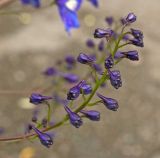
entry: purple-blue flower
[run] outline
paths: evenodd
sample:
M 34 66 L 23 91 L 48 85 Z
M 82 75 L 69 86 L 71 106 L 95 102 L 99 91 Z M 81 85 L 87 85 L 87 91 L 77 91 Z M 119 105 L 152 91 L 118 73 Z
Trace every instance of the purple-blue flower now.
M 108 70 L 110 81 L 112 86 L 116 89 L 120 88 L 122 86 L 122 82 L 120 72 L 121 71 L 115 70 L 112 71 Z
M 27 5 L 31 5 L 36 8 L 39 8 L 41 4 L 40 0 L 21 0 L 22 4 Z
M 110 27 L 112 25 L 114 20 L 112 16 L 108 16 L 110 17 L 106 17 L 105 20 Z
M 81 93 L 82 93 L 86 95 L 90 94 L 92 92 L 92 88 L 91 85 L 87 84 L 88 83 L 83 83 L 83 85 L 82 83 L 80 87 Z
M 71 32 L 69 31 L 73 28 L 78 28 L 80 26 L 77 14 L 77 12 L 79 9 L 81 5 L 82 1 L 83 0 L 56 0 L 56 3 L 58 7 L 59 13 L 63 22 L 65 26 L 66 31 L 69 32 Z
M 132 23 L 136 21 L 137 18 L 135 14 L 133 13 L 129 13 L 126 18 L 122 18 L 121 21 L 123 25 L 127 25 Z
M 35 131 L 38 136 L 41 143 L 43 145 L 48 148 L 52 145 L 53 145 L 53 139 L 49 134 L 45 133 L 42 132 L 35 127 L 33 126 L 31 126 L 34 131 Z
M 77 114 L 71 111 L 67 105 L 64 105 L 64 107 L 66 111 L 68 114 L 70 121 L 71 124 L 77 128 L 79 128 L 83 123 L 81 117 Z
M 85 111 L 87 110 L 82 110 L 80 111 L 83 115 L 84 113 L 84 116 L 93 121 L 99 121 L 100 119 L 100 112 L 93 110 Z
M 131 28 L 130 31 L 131 29 L 131 33 L 134 37 L 135 38 L 141 40 L 143 39 L 143 32 L 140 30 Z
M 128 40 L 131 42 L 129 43 L 139 47 L 144 47 L 143 39 L 139 39 L 136 38 Z
M 106 97 L 98 93 L 97 92 L 97 96 L 101 99 L 103 103 L 108 109 L 113 111 L 117 111 L 118 107 L 119 107 L 118 103 L 115 99 L 109 98 Z
M 48 96 L 44 96 L 38 93 L 32 93 L 30 97 L 30 103 L 36 104 L 34 105 L 40 104 L 48 100 L 53 99 L 53 97 Z

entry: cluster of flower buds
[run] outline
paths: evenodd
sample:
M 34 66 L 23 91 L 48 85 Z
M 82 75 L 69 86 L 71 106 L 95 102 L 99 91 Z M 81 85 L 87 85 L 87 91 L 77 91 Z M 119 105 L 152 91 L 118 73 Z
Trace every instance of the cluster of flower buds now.
M 111 28 L 103 29 L 99 28 L 94 31 L 94 37 L 100 39 L 98 47 L 92 39 L 87 40 L 86 44 L 94 53 L 91 54 L 87 53 L 80 53 L 77 58 L 77 59 L 71 55 L 66 56 L 63 60 L 57 62 L 58 66 L 65 63 L 65 67 L 63 64 L 63 70 L 52 67 L 47 68 L 43 73 L 46 76 L 54 77 L 55 80 L 57 80 L 58 86 L 64 81 L 68 81 L 64 83 L 65 86 L 63 90 L 61 89 L 55 88 L 54 94 L 50 96 L 46 96 L 38 93 L 32 93 L 30 97 L 30 103 L 37 105 L 42 104 L 46 104 L 48 107 L 48 111 L 47 115 L 40 122 L 38 119 L 36 108 L 32 118 L 32 123 L 35 123 L 35 126 L 31 125 L 28 127 L 36 133 L 30 136 L 37 135 L 42 145 L 49 147 L 53 144 L 53 139 L 46 131 L 53 129 L 62 125 L 69 120 L 71 125 L 78 128 L 84 123 L 82 118 L 86 118 L 92 121 L 100 121 L 100 112 L 89 108 L 101 102 L 108 110 L 117 111 L 119 107 L 117 100 L 110 97 L 107 97 L 97 92 L 99 88 L 103 87 L 104 90 L 108 79 L 110 85 L 115 89 L 119 89 L 122 85 L 122 80 L 120 71 L 113 67 L 122 60 L 127 59 L 133 61 L 139 60 L 139 56 L 137 50 L 121 50 L 121 48 L 129 44 L 132 44 L 141 47 L 143 46 L 143 33 L 139 30 L 131 28 L 130 31 L 125 32 L 125 28 L 131 24 L 136 21 L 136 17 L 133 13 L 129 13 L 126 17 L 122 19 L 121 32 L 117 33 L 115 29 Z M 59 122 L 55 123 L 52 126 L 50 119 L 52 114 L 50 107 L 50 101 L 55 101 L 51 103 L 54 105 L 54 103 L 63 105 L 64 109 L 67 113 L 63 119 Z M 89 67 L 89 71 L 87 71 L 85 77 L 81 78 L 77 76 L 74 70 L 79 66 L 79 64 Z M 115 20 L 111 17 L 107 17 L 106 20 L 109 26 L 113 26 Z M 96 93 L 98 95 L 94 99 L 99 98 L 94 103 L 92 100 Z M 61 6 L 64 1 L 56 1 Z M 96 6 L 96 1 L 90 1 Z M 63 93 L 63 97 L 61 99 L 61 93 Z M 96 51 L 101 53 L 95 53 L 95 51 Z M 104 46 L 106 41 L 106 47 Z M 67 83 L 71 83 L 68 86 Z M 65 94 L 65 100 L 63 98 Z M 124 41 L 124 36 L 125 38 L 125 44 Z M 56 83 L 54 86 L 56 87 Z M 75 103 L 76 107 L 74 105 Z

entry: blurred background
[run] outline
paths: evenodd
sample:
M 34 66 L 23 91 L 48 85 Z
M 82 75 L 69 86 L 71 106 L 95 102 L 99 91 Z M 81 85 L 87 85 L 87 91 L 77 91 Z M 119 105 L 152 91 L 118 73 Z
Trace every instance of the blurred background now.
M 54 145 L 49 149 L 44 148 L 37 140 L 32 143 L 28 141 L 24 141 L 17 143 L 8 143 L 0 142 L 0 158 L 93 158 L 160 158 L 160 106 L 159 108 L 160 97 L 159 93 L 160 87 L 160 57 L 159 53 L 160 47 L 160 31 L 159 27 L 160 23 L 160 0 L 136 0 L 132 1 L 126 0 L 99 0 L 100 5 L 97 10 L 87 2 L 83 4 L 82 8 L 79 12 L 79 17 L 81 24 L 80 29 L 71 31 L 73 32 L 70 38 L 65 31 L 55 6 L 34 11 L 33 9 L 30 14 L 23 12 L 20 16 L 12 15 L 6 15 L 0 16 L 0 101 L 0 126 L 5 128 L 4 136 L 17 135 L 24 132 L 24 128 L 32 116 L 33 107 L 27 104 L 26 98 L 30 95 L 32 89 L 48 83 L 41 74 L 44 69 L 54 64 L 56 59 L 60 59 L 66 54 L 77 54 L 88 51 L 85 46 L 85 41 L 89 38 L 93 38 L 93 32 L 96 27 L 107 27 L 104 20 L 106 16 L 112 16 L 118 19 L 125 16 L 130 12 L 134 12 L 138 17 L 137 22 L 132 26 L 143 31 L 144 35 L 144 40 L 145 48 L 139 49 L 140 57 L 140 61 L 135 63 L 126 60 L 117 66 L 121 72 L 123 81 L 123 87 L 118 90 L 112 88 L 106 89 L 106 94 L 111 97 L 116 98 L 119 102 L 120 107 L 117 113 L 108 110 L 103 106 L 95 107 L 102 112 L 101 121 L 97 123 L 91 122 L 86 120 L 84 124 L 80 129 L 76 129 L 71 126 L 67 126 L 61 127 L 55 131 L 55 136 Z M 5 6 L 5 10 L 15 10 L 24 9 L 18 1 Z M 60 110 L 56 110 L 56 115 L 62 115 Z M 16 93 L 9 93 L 11 91 Z

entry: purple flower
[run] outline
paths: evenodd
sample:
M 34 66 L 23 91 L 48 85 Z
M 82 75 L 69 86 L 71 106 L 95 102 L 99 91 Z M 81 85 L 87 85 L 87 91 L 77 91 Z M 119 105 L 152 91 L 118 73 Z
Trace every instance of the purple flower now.
M 106 29 L 97 28 L 94 33 L 94 38 L 104 38 L 105 37 L 108 41 L 109 39 L 113 34 L 114 33 L 113 30 L 109 29 L 110 28 Z
M 143 32 L 140 30 L 135 29 L 131 28 L 130 31 L 131 29 L 131 33 L 134 37 L 135 38 L 141 40 L 143 39 Z
M 85 111 L 87 110 L 81 110 L 80 112 L 86 116 L 84 117 L 86 117 L 91 120 L 94 121 L 99 121 L 100 119 L 100 112 L 93 110 Z
M 70 73 L 64 73 L 66 74 L 61 74 L 61 75 L 64 79 L 70 83 L 74 83 L 78 82 L 79 78 L 77 75 Z
M 89 1 L 96 7 L 98 7 L 98 0 L 87 0 Z
M 37 127 L 32 126 L 32 128 L 36 133 L 37 134 L 42 145 L 43 145 L 48 148 L 52 145 L 53 145 L 53 140 L 51 136 L 49 134 L 41 132 L 41 131 L 36 128 Z
M 111 84 L 115 89 L 117 89 L 122 86 L 121 75 L 120 76 L 120 71 L 116 70 L 110 71 L 111 70 L 108 71 Z
M 64 107 L 66 111 L 68 114 L 70 121 L 71 124 L 77 128 L 79 128 L 83 123 L 80 116 L 77 114 L 71 111 L 68 106 L 64 105 Z
M 104 49 L 104 42 L 105 41 L 101 40 L 98 45 L 98 49 L 99 51 L 103 51 Z
M 97 92 L 97 96 L 101 99 L 103 103 L 108 109 L 113 111 L 117 111 L 118 107 L 119 107 L 118 103 L 115 99 L 109 98 L 106 97 L 98 93 Z
M 80 26 L 77 14 L 77 12 L 79 9 L 81 5 L 82 1 L 83 0 L 56 0 L 56 3 L 58 7 L 59 13 L 63 22 L 65 26 L 66 31 L 69 32 L 71 32 L 69 31 L 73 28 L 78 28 Z
M 31 5 L 36 8 L 39 8 L 41 3 L 40 4 L 40 0 L 21 0 L 22 4 L 27 5 Z
M 80 94 L 80 89 L 77 85 L 73 87 L 72 87 L 67 94 L 67 99 L 69 100 L 73 100 L 77 99 Z
M 30 97 L 30 103 L 36 104 L 34 105 L 40 104 L 48 100 L 53 99 L 53 97 L 48 96 L 44 96 L 40 94 L 36 93 L 32 93 Z
M 81 63 L 82 64 L 89 64 L 93 62 L 94 60 L 94 59 L 87 55 L 83 53 L 80 53 L 78 57 L 77 56 L 77 61 Z
M 106 17 L 105 20 L 110 27 L 112 25 L 114 20 L 113 17 L 109 16 L 110 17 Z
M 44 75 L 49 76 L 53 76 L 57 74 L 57 70 L 55 68 L 51 67 L 47 68 L 44 72 Z
M 112 56 L 109 56 L 109 57 L 105 59 L 105 68 L 108 69 L 112 68 L 114 64 L 114 60 L 113 60 Z
M 90 48 L 94 48 L 95 46 L 95 44 L 93 40 L 89 39 L 86 41 L 86 45 Z

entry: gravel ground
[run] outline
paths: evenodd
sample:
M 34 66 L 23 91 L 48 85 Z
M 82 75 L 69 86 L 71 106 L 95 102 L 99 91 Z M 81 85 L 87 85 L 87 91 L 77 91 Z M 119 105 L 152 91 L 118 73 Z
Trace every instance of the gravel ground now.
M 40 74 L 44 68 L 53 64 L 56 58 L 60 58 L 65 53 L 77 54 L 81 51 L 85 50 L 84 44 L 86 39 L 92 36 L 94 28 L 97 27 L 105 26 L 104 17 L 111 15 L 118 19 L 130 12 L 134 12 L 138 17 L 138 21 L 134 26 L 143 30 L 145 38 L 144 41 L 145 45 L 144 49 L 139 49 L 141 60 L 135 64 L 129 61 L 121 63 L 119 67 L 122 74 L 123 82 L 123 87 L 116 91 L 109 87 L 105 94 L 119 99 L 120 108 L 118 112 L 112 112 L 107 110 L 102 106 L 98 107 L 102 114 L 100 123 L 93 123 L 88 121 L 78 130 L 70 126 L 65 126 L 56 130 L 55 145 L 48 150 L 42 147 L 38 141 L 33 142 L 25 141 L 18 143 L 0 143 L 0 158 L 64 158 L 156 158 L 160 158 L 160 125 L 159 121 L 160 111 L 159 103 L 160 99 L 159 91 L 160 87 L 160 75 L 159 71 L 160 65 L 160 56 L 158 51 L 160 50 L 160 31 L 159 27 L 160 23 L 160 16 L 158 16 L 160 8 L 160 0 L 136 0 L 132 1 L 124 0 L 100 0 L 100 9 L 96 10 L 86 2 L 79 13 L 81 21 L 81 29 L 72 32 L 72 38 L 68 37 L 59 18 L 56 8 L 48 8 L 33 12 L 31 16 L 27 14 L 22 14 L 20 18 L 16 16 L 1 16 L 0 21 L 0 61 L 1 65 L 0 70 L 0 97 L 1 101 L 0 108 L 0 125 L 6 128 L 6 135 L 22 133 L 24 128 L 24 123 L 28 122 L 32 113 L 32 109 L 25 109 L 20 107 L 22 99 L 28 96 L 33 88 L 39 87 L 41 84 L 46 82 Z M 21 9 L 19 3 L 14 3 L 7 8 L 10 9 Z M 2 90 L 12 90 L 18 92 L 13 95 L 9 93 L 4 94 Z M 22 22 L 18 19 L 23 19 L 25 16 L 26 20 Z M 91 21 L 89 24 L 87 21 L 88 17 Z

